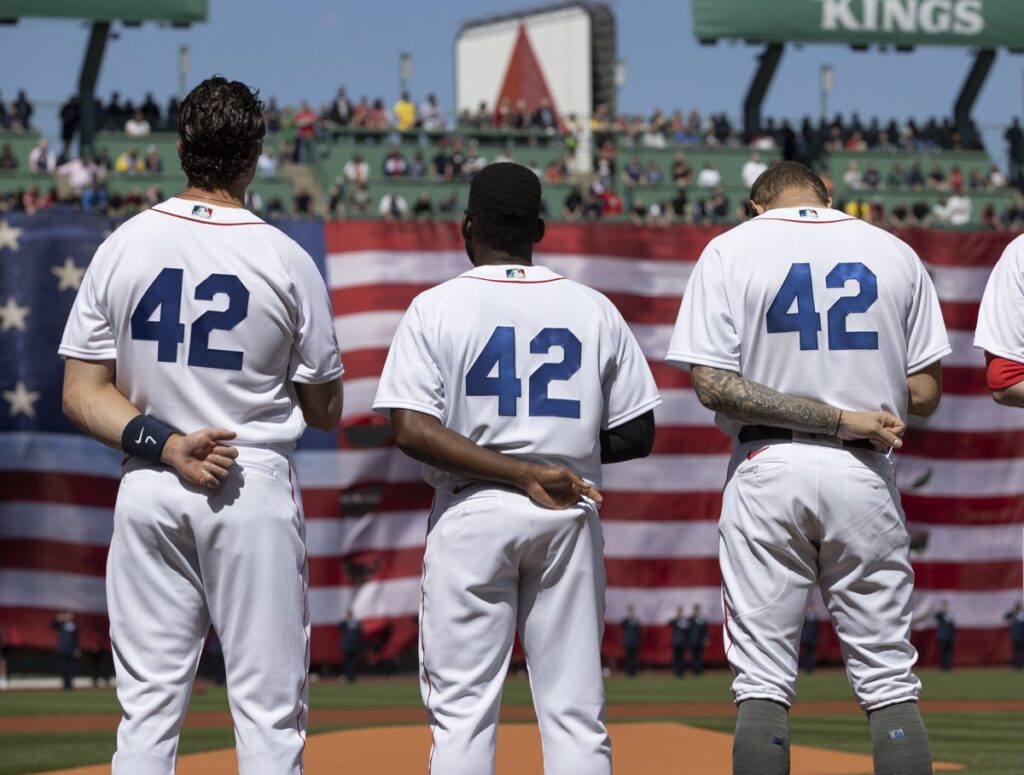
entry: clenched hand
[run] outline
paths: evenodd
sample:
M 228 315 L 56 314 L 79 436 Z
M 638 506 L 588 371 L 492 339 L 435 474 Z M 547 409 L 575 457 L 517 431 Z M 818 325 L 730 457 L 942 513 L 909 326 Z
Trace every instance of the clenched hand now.
M 238 450 L 223 443 L 236 437 L 236 433 L 222 428 L 205 428 L 183 436 L 176 434 L 170 437 L 165 444 L 161 458 L 162 462 L 175 468 L 182 477 L 195 484 L 215 489 L 225 480 L 238 455 Z

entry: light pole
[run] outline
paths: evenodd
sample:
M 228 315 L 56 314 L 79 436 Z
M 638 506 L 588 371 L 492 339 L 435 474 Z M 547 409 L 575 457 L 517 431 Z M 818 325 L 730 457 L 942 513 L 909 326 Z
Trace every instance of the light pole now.
M 179 47 L 178 64 L 178 97 L 179 101 L 183 100 L 185 96 L 186 83 L 189 66 L 189 48 L 185 44 Z
M 400 94 L 408 91 L 410 82 L 412 75 L 412 65 L 411 54 L 407 52 L 401 52 L 399 60 Z
M 820 90 L 820 110 L 822 120 L 827 121 L 828 105 L 828 96 L 834 88 L 834 69 L 832 65 L 824 64 L 821 67 Z

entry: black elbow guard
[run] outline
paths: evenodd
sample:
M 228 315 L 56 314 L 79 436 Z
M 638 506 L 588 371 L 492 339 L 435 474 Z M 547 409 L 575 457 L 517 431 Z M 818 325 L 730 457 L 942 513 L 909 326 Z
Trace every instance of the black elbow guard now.
M 653 409 L 634 419 L 606 431 L 600 433 L 601 462 L 606 464 L 620 462 L 648 456 L 652 450 L 655 432 Z

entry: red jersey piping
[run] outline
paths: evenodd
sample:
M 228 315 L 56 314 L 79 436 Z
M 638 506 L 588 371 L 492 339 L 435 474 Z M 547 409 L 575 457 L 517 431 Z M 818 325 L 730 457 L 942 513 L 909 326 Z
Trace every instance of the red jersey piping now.
M 471 279 L 495 283 L 516 284 L 541 284 L 564 280 L 564 277 L 558 277 L 541 280 L 506 280 L 485 278 L 468 275 L 462 275 L 457 279 Z

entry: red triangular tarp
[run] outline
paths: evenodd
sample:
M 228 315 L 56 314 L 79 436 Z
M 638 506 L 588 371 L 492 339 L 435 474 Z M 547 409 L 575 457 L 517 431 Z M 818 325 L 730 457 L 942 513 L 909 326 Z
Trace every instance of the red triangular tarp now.
M 525 100 L 527 109 L 531 113 L 539 107 L 543 99 L 547 99 L 557 122 L 558 108 L 548 86 L 542 69 L 531 44 L 525 24 L 521 23 L 516 41 L 496 104 L 496 110 L 507 97 L 513 110 L 520 99 Z

